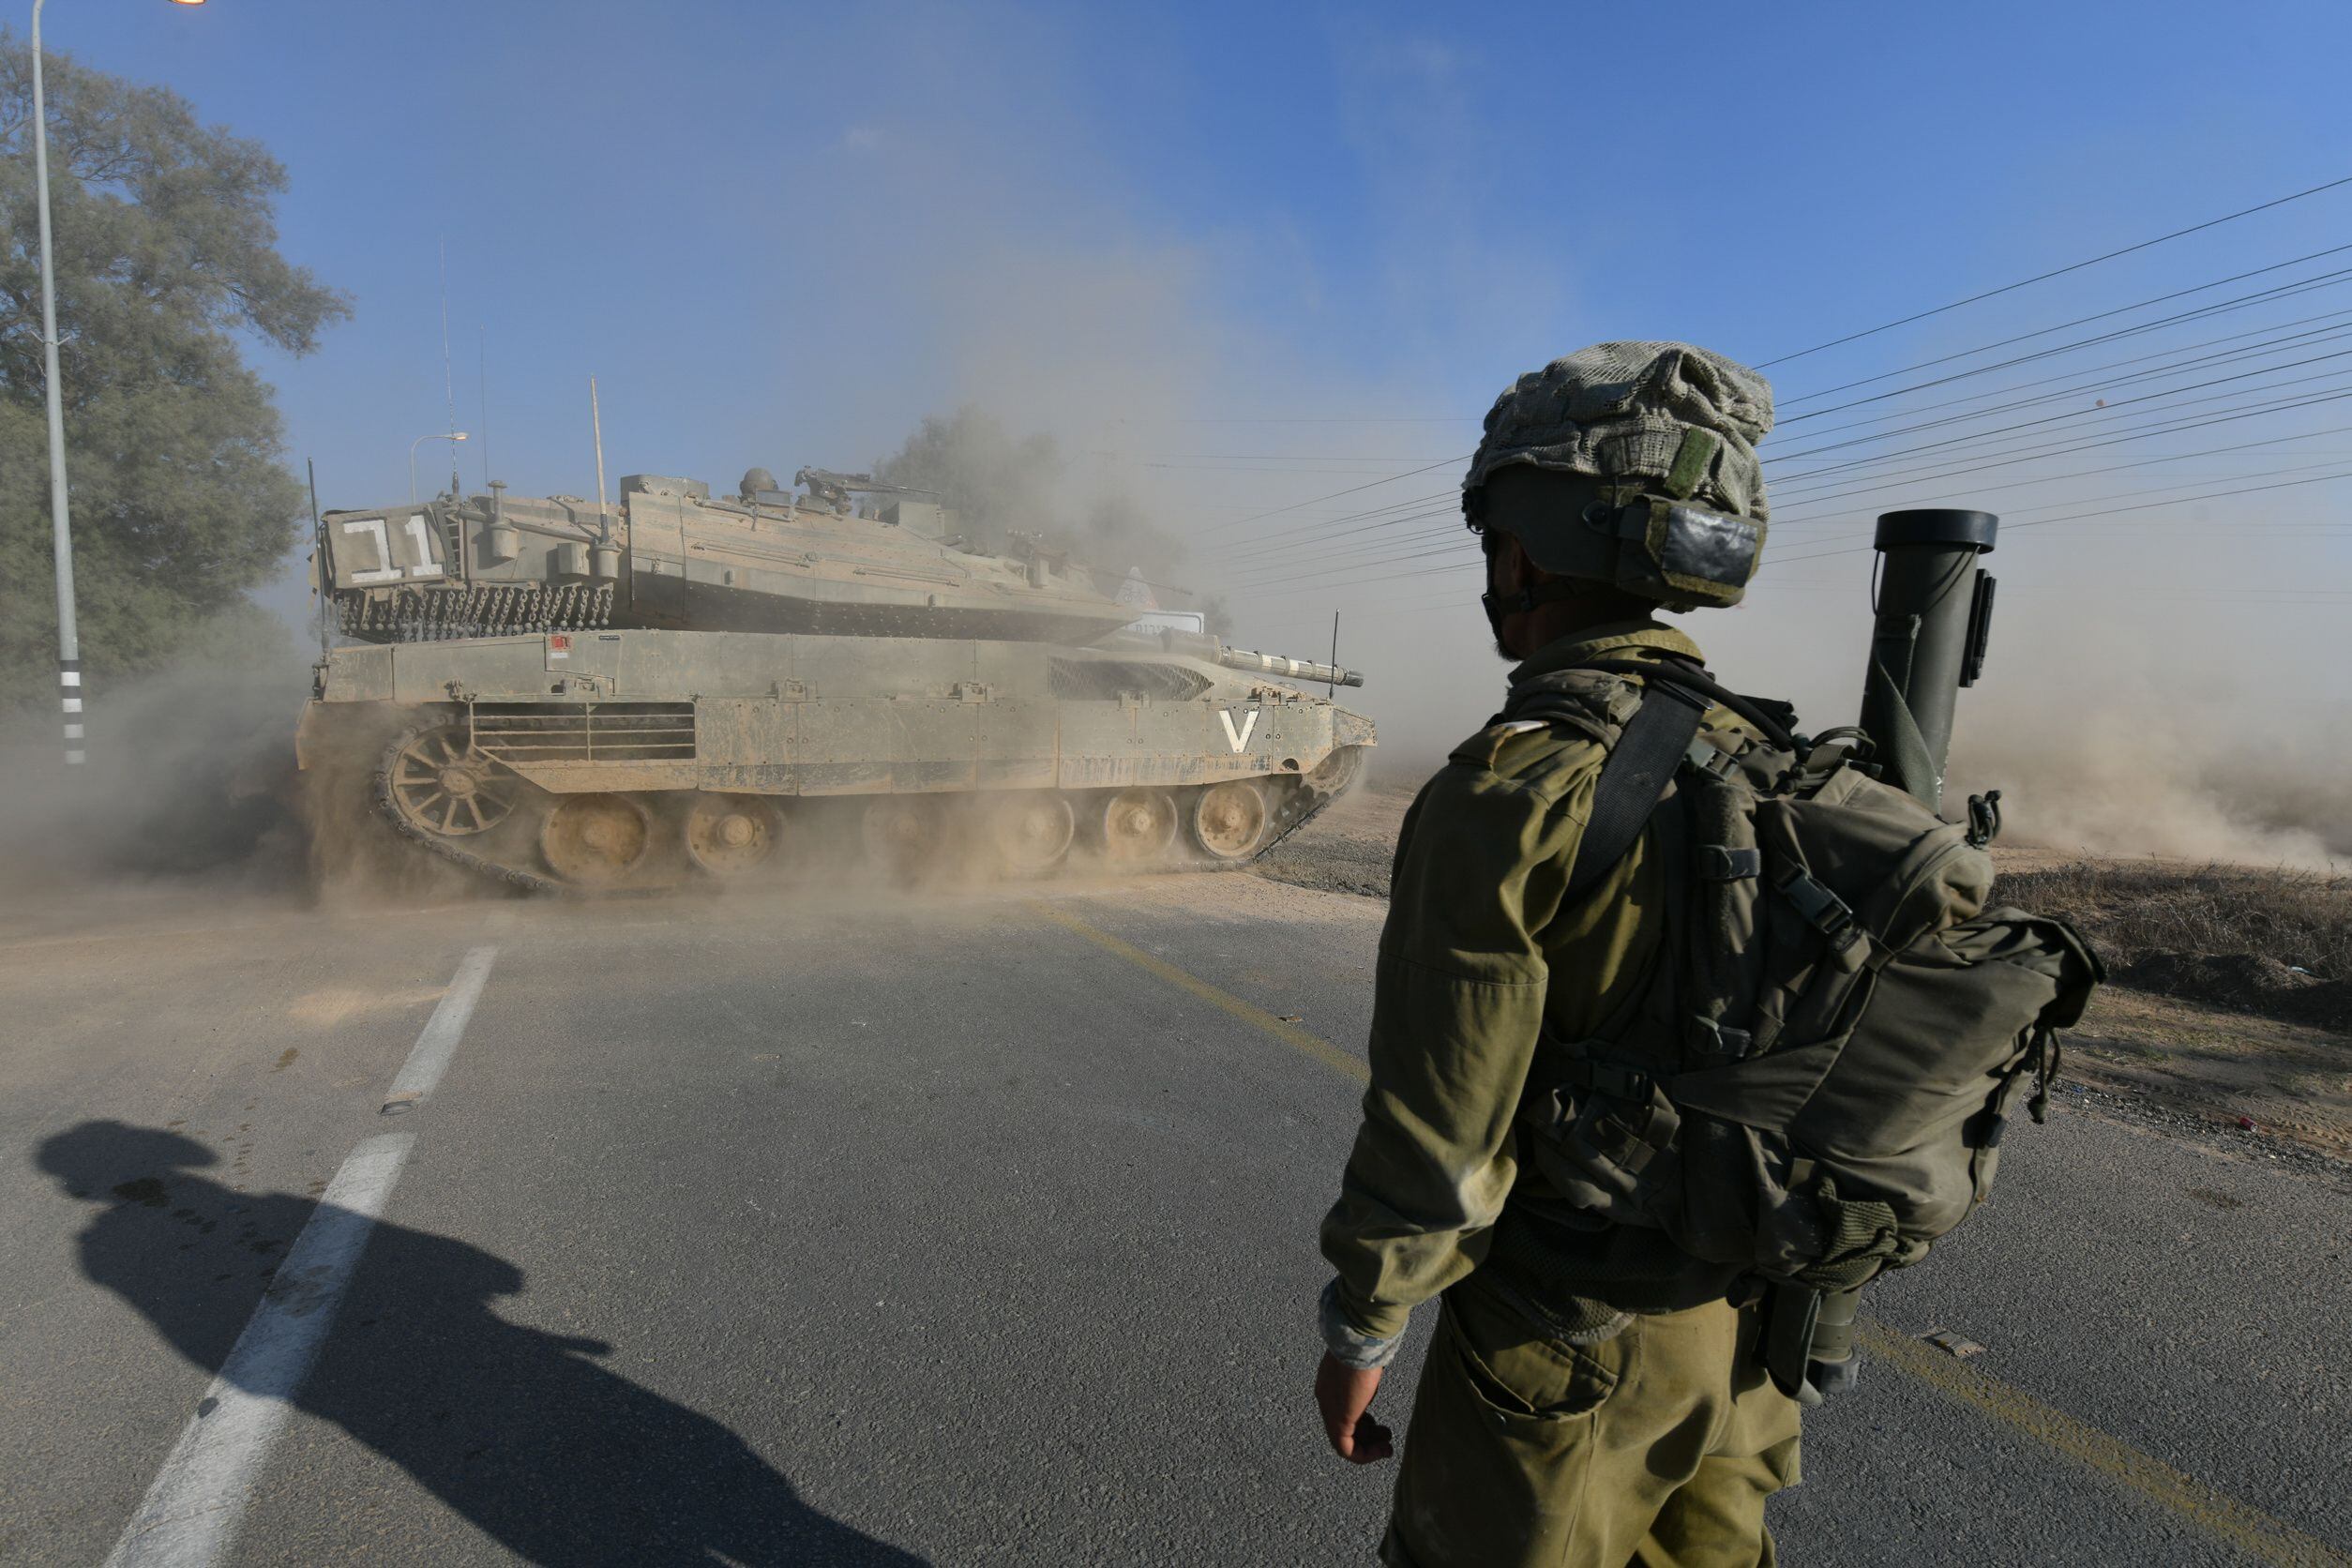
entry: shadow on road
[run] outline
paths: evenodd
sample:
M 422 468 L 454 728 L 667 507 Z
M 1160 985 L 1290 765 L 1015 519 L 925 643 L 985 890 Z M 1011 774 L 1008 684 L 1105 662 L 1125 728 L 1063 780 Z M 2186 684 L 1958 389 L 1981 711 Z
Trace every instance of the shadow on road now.
M 787 1479 L 726 1427 L 597 1364 L 611 1347 L 504 1321 L 489 1304 L 523 1289 L 524 1274 L 510 1263 L 460 1241 L 379 1222 L 326 1348 L 294 1402 L 389 1459 L 505 1548 L 535 1563 L 814 1562 L 913 1568 L 924 1561 L 809 1508 Z M 135 1306 L 191 1362 L 217 1372 L 316 1201 L 288 1193 L 243 1195 L 191 1171 L 218 1161 L 204 1146 L 171 1131 L 92 1120 L 43 1140 L 38 1162 L 71 1196 L 101 1206 L 78 1237 L 83 1272 Z

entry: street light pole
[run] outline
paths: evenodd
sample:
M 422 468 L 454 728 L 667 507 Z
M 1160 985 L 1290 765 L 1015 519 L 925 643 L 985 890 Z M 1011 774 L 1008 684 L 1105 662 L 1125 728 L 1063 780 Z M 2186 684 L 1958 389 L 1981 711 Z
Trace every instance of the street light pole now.
M 409 468 L 411 483 L 411 504 L 417 502 L 417 483 L 415 463 L 417 447 L 426 440 L 443 440 L 454 443 L 462 443 L 468 439 L 467 432 L 455 431 L 420 436 L 413 441 L 409 457 Z M 453 490 L 455 476 L 455 456 L 453 448 Z
M 64 720 L 65 760 L 69 766 L 85 762 L 83 692 L 79 651 L 57 332 L 40 25 L 44 0 L 34 0 L 31 18 L 32 88 L 47 422 L 61 699 Z M 204 0 L 173 0 L 179 5 L 200 5 Z
M 78 765 L 85 761 L 83 695 L 76 616 L 54 292 L 40 23 L 44 0 L 34 0 L 31 33 L 33 112 L 38 200 L 46 403 L 57 622 L 59 671 L 67 764 Z

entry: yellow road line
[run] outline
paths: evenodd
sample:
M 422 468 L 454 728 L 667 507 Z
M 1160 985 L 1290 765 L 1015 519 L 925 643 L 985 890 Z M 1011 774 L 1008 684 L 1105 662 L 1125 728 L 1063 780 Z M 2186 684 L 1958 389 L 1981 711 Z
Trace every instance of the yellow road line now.
M 1310 1032 L 1290 1023 L 1049 903 L 1033 900 L 1030 907 L 1042 917 L 1142 969 L 1165 982 L 1251 1025 L 1326 1066 L 1363 1083 L 1369 1078 L 1364 1063 Z
M 2286 1568 L 2352 1568 L 2351 1557 L 2016 1389 L 1975 1370 L 1940 1349 L 1866 1319 L 1857 1325 L 1860 1340 L 1884 1362 L 2127 1487 L 2149 1502 L 2230 1542 L 2264 1562 Z M 1031 906 L 1039 915 L 1359 1082 L 1368 1079 L 1365 1064 L 1319 1037 L 1055 906 L 1035 900 Z
M 2346 1568 L 2352 1558 L 2221 1492 L 2189 1475 L 1961 1362 L 1941 1349 L 1866 1319 L 1856 1328 L 1862 1344 L 1884 1362 L 1922 1380 L 1947 1396 L 1971 1406 L 2138 1493 L 2145 1499 L 2228 1541 L 2263 1561 L 2293 1568 Z

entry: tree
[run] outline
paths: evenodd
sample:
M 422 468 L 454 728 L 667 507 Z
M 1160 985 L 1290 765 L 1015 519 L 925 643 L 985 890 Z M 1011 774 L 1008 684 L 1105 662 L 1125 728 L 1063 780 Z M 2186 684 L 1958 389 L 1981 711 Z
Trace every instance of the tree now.
M 244 361 L 241 350 L 255 339 L 297 355 L 311 352 L 323 328 L 351 313 L 348 298 L 278 254 L 273 202 L 287 187 L 285 169 L 258 143 L 201 124 L 178 94 L 93 71 L 53 51 L 44 58 L 59 338 L 83 666 L 98 679 L 158 667 L 204 623 L 247 606 L 246 591 L 269 576 L 296 537 L 304 492 L 284 463 L 283 430 L 268 386 Z M 20 701 L 52 691 L 54 637 L 29 47 L 0 28 L 0 702 Z

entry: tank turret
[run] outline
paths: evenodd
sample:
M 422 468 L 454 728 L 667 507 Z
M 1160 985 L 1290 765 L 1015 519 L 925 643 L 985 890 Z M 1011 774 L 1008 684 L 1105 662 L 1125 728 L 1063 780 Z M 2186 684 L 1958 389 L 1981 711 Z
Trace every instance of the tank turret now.
M 1096 589 L 1090 573 L 1041 549 L 997 556 L 963 550 L 936 495 L 809 468 L 796 475 L 807 493 L 777 492 L 766 469 L 751 469 L 735 498 L 716 498 L 702 482 L 643 474 L 624 476 L 617 508 L 562 496 L 533 500 L 490 494 L 325 516 L 322 573 L 343 633 L 369 641 L 405 641 L 509 633 L 637 628 L 1091 641 L 1133 620 L 1133 611 Z

